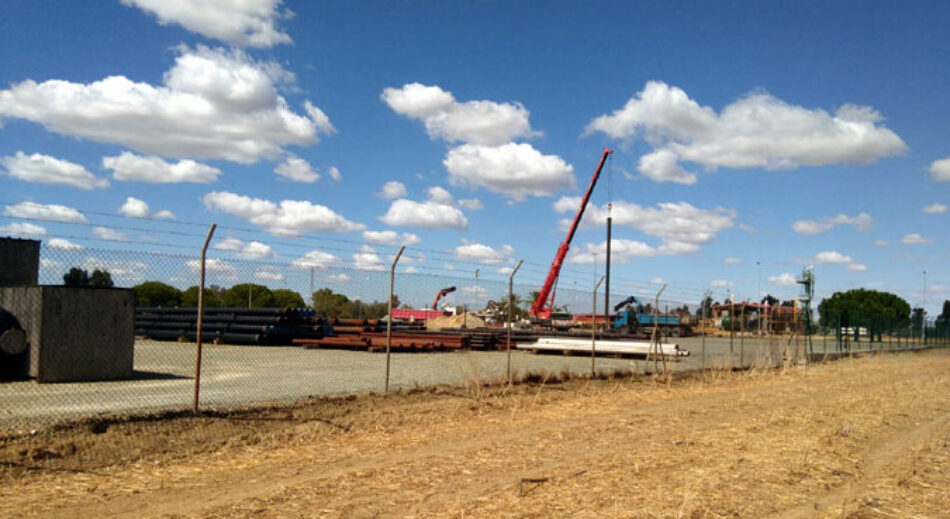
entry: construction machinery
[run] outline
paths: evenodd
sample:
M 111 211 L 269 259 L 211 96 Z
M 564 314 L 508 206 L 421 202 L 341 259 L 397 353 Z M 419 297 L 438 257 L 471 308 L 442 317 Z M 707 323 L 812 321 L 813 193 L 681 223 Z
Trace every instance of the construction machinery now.
M 431 308 L 434 310 L 438 310 L 438 303 L 443 297 L 452 292 L 456 291 L 456 286 L 451 286 L 442 289 L 438 292 L 433 301 Z
M 690 325 L 684 322 L 679 315 L 673 314 L 645 312 L 642 304 L 635 296 L 631 296 L 614 306 L 614 310 L 617 314 L 612 325 L 614 329 L 631 335 L 648 336 L 652 334 L 654 327 L 658 329 L 659 333 L 663 336 L 681 337 L 692 335 L 692 329 Z
M 553 260 L 545 281 L 530 309 L 530 315 L 535 318 L 549 320 L 553 311 L 557 283 L 560 271 L 569 249 L 571 242 L 580 223 L 594 188 L 600 176 L 603 167 L 609 155 L 613 150 L 605 148 L 575 217 L 570 227 L 565 240 L 559 247 Z

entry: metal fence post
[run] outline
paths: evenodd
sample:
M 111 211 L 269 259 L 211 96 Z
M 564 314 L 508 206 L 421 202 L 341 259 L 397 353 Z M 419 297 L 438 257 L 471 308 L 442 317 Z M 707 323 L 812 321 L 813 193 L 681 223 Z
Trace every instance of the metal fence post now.
M 199 403 L 200 381 L 202 354 L 202 335 L 204 304 L 204 295 L 206 264 L 206 252 L 213 235 L 216 228 L 216 223 L 212 223 L 203 245 L 201 253 L 200 272 L 198 299 L 197 326 L 196 337 L 196 357 L 194 389 L 193 410 L 195 414 L 199 414 Z
M 507 341 L 506 345 L 507 353 L 507 375 L 509 386 L 512 382 L 511 359 L 511 342 L 513 303 L 513 278 L 522 264 L 523 260 L 519 260 L 519 261 L 515 268 L 510 275 L 509 280 L 508 314 L 507 331 Z
M 593 378 L 596 372 L 595 369 L 596 334 L 597 294 L 598 288 L 605 279 L 606 276 L 601 276 L 600 280 L 596 282 L 593 291 L 593 297 L 592 301 L 593 305 L 592 312 L 592 344 L 591 367 L 591 377 Z M 605 319 L 605 329 L 607 325 L 606 318 Z
M 711 296 L 711 291 L 707 291 L 702 302 L 702 320 L 701 324 L 702 332 L 702 345 L 701 366 L 704 371 L 706 367 L 706 326 L 708 317 L 707 310 L 712 303 Z M 708 299 L 709 301 L 709 305 L 705 304 Z
M 388 393 L 390 386 L 391 348 L 392 320 L 392 307 L 394 292 L 394 275 L 396 266 L 406 247 L 402 245 L 391 265 L 390 276 L 390 285 L 388 305 L 387 327 L 386 340 L 386 362 L 385 385 L 385 392 Z

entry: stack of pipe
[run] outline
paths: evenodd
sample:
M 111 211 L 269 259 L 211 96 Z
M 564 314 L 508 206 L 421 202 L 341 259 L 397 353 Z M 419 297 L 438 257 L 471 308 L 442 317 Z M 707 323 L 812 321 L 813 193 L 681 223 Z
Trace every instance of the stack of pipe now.
M 292 344 L 295 338 L 323 338 L 327 327 L 322 319 L 316 318 L 313 310 L 294 308 L 207 308 L 204 314 L 202 328 L 202 338 L 216 343 L 237 344 L 280 345 Z M 136 334 L 155 340 L 194 341 L 197 335 L 197 308 L 140 308 L 136 310 Z

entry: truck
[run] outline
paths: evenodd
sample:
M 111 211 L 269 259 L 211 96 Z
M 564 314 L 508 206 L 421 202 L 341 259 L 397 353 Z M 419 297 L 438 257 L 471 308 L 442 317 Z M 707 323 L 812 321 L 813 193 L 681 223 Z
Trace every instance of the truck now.
M 644 312 L 642 304 L 635 296 L 631 296 L 614 306 L 616 317 L 613 322 L 613 329 L 628 334 L 642 336 L 651 336 L 655 325 L 659 330 L 661 336 L 684 337 L 692 334 L 692 327 L 677 315 L 659 313 L 655 315 L 651 313 Z

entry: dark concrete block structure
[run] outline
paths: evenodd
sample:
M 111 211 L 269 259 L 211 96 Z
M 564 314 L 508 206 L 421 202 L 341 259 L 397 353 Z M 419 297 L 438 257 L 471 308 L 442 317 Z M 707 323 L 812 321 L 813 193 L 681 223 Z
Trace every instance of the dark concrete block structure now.
M 38 284 L 40 242 L 35 240 L 8 238 L 0 238 L 0 286 L 17 286 L 34 285 Z

